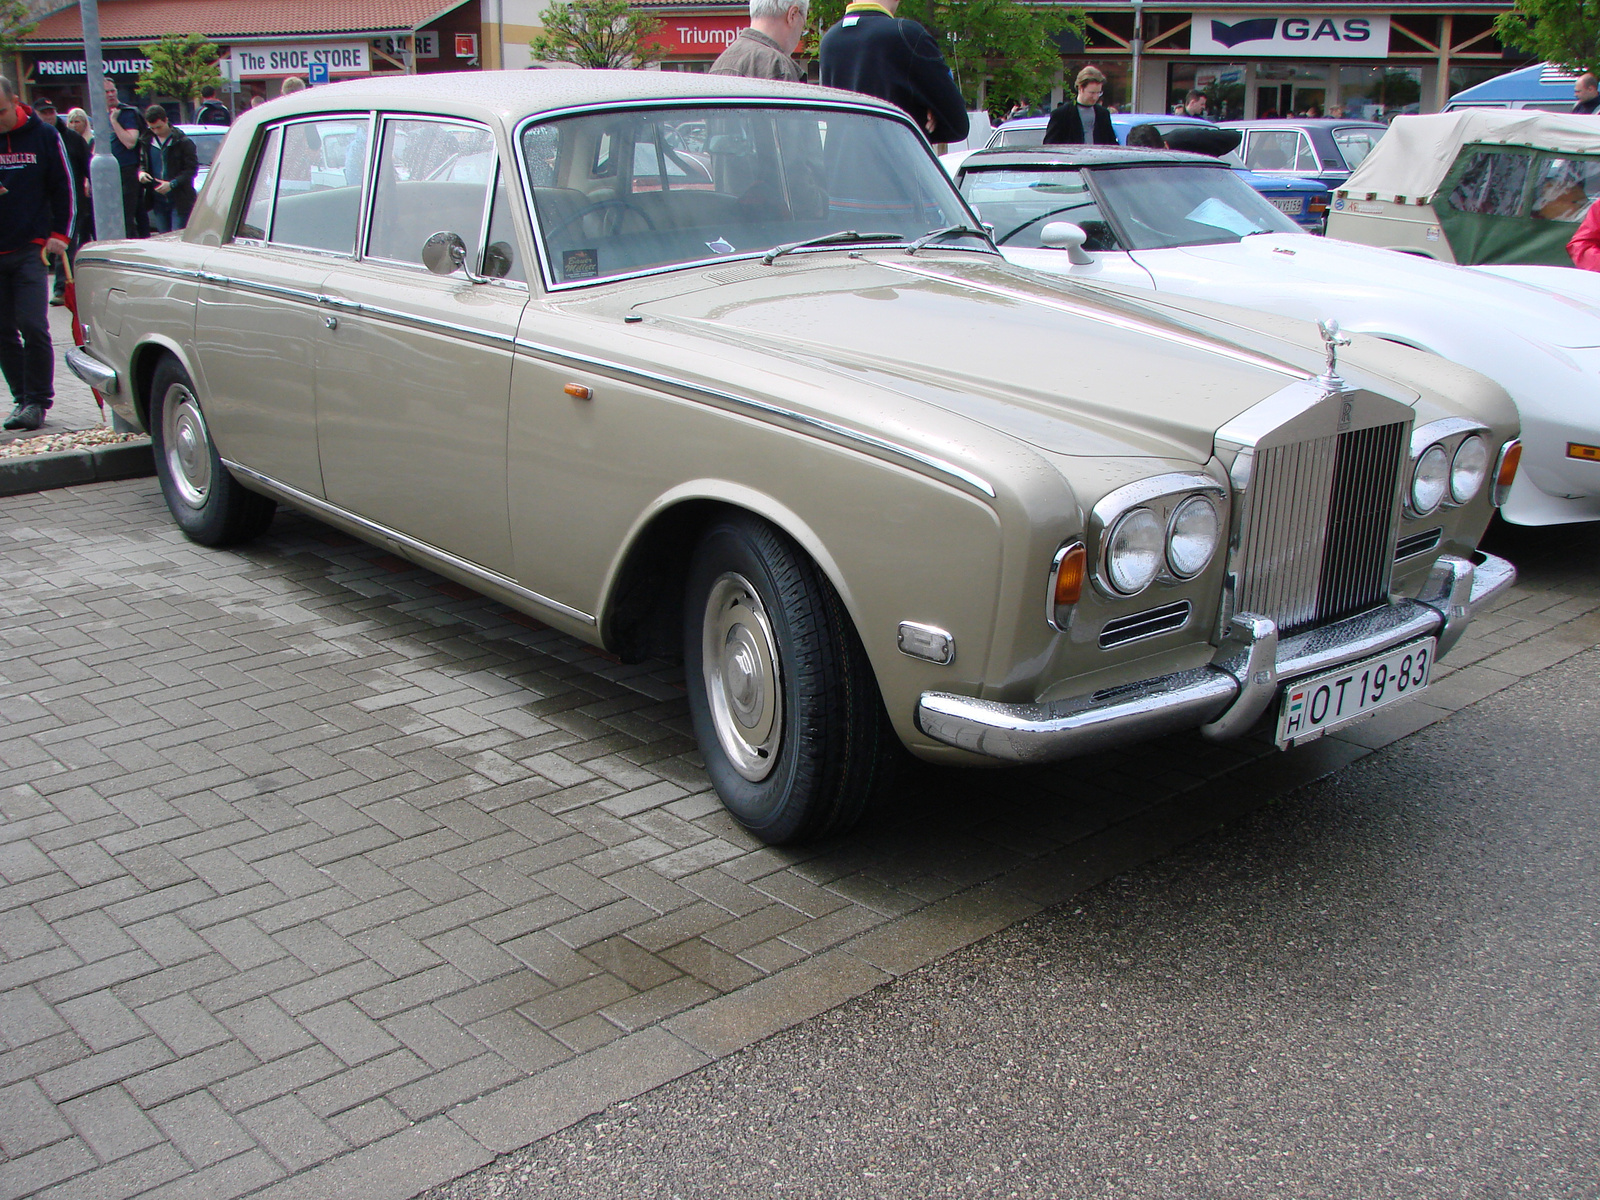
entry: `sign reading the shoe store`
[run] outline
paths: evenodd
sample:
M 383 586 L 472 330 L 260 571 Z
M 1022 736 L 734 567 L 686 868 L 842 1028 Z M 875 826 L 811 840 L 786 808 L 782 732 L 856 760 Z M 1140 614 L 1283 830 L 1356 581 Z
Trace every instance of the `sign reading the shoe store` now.
M 370 73 L 369 46 L 363 42 L 353 43 L 235 45 L 227 57 L 235 67 L 231 75 L 238 78 L 306 74 L 312 62 L 326 64 L 330 75 Z
M 1390 17 L 1383 15 L 1322 12 L 1315 11 L 1268 16 L 1250 12 L 1196 12 L 1192 15 L 1191 48 L 1192 55 L 1243 57 L 1359 58 L 1388 58 Z

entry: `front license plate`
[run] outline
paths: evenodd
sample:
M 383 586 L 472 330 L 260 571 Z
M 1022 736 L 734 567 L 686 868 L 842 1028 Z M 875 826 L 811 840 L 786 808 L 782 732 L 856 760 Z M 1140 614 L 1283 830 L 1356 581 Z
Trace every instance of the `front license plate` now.
M 1284 749 L 1366 716 L 1384 706 L 1422 691 L 1430 680 L 1437 640 L 1431 637 L 1323 675 L 1291 683 L 1285 690 L 1279 714 L 1276 743 Z

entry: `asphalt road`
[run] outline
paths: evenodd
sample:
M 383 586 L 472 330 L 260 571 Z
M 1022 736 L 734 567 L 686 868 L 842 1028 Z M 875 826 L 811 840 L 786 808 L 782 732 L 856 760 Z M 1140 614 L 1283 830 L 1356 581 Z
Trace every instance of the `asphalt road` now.
M 967 1197 L 1593 1197 L 1600 1193 L 1600 805 L 1600 649 L 1572 658 L 1157 861 L 833 1011 L 533 1145 L 428 1195 L 435 1197 Z

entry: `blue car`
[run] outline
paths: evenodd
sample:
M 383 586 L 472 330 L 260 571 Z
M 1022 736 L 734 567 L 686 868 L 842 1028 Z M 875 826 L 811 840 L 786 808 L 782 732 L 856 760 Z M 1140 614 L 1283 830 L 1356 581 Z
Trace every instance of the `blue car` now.
M 1288 176 L 1262 174 L 1235 166 L 1236 173 L 1273 205 L 1303 228 L 1319 234 L 1323 232 L 1331 200 L 1330 190 L 1319 181 Z M 1137 126 L 1153 125 L 1161 138 L 1184 127 L 1223 128 L 1201 118 L 1177 115 L 1119 113 L 1112 116 L 1112 124 L 1120 143 L 1126 143 L 1129 132 Z M 1041 146 L 1049 117 L 1028 117 L 1009 121 L 996 128 L 984 149 Z

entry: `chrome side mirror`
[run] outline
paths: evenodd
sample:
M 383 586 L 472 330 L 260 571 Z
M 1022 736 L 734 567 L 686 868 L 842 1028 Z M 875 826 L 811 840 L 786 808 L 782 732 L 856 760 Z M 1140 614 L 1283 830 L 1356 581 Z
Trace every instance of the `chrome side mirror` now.
M 430 272 L 440 276 L 449 275 L 459 269 L 474 283 L 487 282 L 486 277 L 475 273 L 468 264 L 465 243 L 459 235 L 450 231 L 441 231 L 433 234 L 424 242 L 421 254 L 423 264 Z
M 1082 248 L 1087 238 L 1087 232 L 1079 225 L 1069 222 L 1058 221 L 1047 223 L 1041 231 L 1040 239 L 1042 246 L 1067 249 L 1069 260 L 1076 265 L 1089 265 L 1097 261 Z

